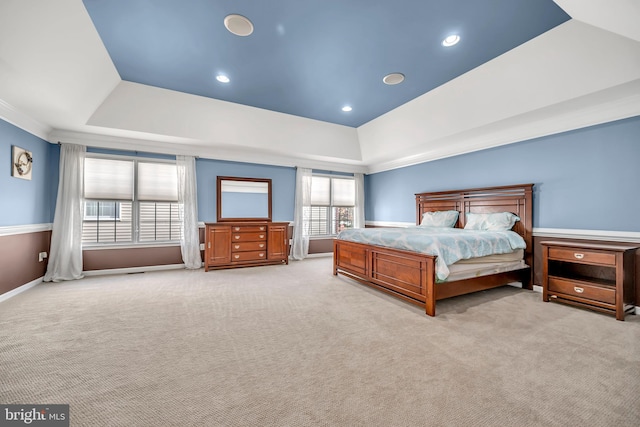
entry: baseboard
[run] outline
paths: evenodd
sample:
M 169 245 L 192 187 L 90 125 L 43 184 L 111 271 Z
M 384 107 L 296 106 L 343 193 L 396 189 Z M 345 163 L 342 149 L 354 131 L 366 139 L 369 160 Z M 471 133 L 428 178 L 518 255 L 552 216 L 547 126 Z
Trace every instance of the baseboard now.
M 12 290 L 4 293 L 0 295 L 0 303 L 19 294 L 43 282 L 43 277 L 39 278 L 34 280 L 30 282 Z
M 327 252 L 323 253 L 318 253 L 310 254 L 306 257 L 309 258 L 318 258 L 327 257 L 331 257 L 333 256 L 333 252 Z
M 83 271 L 83 275 L 86 276 L 111 275 L 114 274 L 124 274 L 141 273 L 155 271 L 173 270 L 180 269 L 185 269 L 185 264 L 171 264 L 169 265 L 149 266 L 112 269 L 95 270 L 87 271 Z
M 405 222 L 383 221 L 365 221 L 365 225 L 367 226 L 380 227 L 397 227 L 404 228 L 416 225 L 415 222 Z

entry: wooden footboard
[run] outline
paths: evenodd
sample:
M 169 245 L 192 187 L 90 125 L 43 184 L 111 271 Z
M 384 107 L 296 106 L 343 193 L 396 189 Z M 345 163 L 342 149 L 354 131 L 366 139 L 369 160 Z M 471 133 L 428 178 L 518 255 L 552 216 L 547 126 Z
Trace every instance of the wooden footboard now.
M 425 305 L 426 313 L 431 316 L 435 316 L 435 256 L 417 254 L 411 252 L 339 240 L 335 239 L 334 244 L 334 260 L 333 269 L 334 275 L 341 274 L 394 295 L 409 302 Z
M 415 304 L 424 305 L 426 315 L 435 316 L 436 310 L 436 301 L 443 299 L 502 286 L 515 282 L 521 282 L 526 287 L 530 275 L 529 268 L 486 276 L 450 282 L 436 283 L 435 274 L 435 256 L 418 254 L 406 251 L 339 240 L 335 239 L 334 244 L 333 275 L 341 274 Z

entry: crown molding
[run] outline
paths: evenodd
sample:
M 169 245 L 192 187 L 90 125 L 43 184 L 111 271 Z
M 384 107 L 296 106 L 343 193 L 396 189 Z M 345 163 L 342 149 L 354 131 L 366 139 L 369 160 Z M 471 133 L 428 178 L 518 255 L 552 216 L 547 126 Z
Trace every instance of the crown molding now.
M 329 161 L 318 159 L 296 157 L 291 155 L 253 148 L 239 148 L 224 146 L 218 146 L 195 140 L 179 138 L 164 137 L 152 135 L 152 139 L 131 137 L 56 129 L 51 132 L 49 137 L 50 141 L 86 145 L 101 148 L 132 151 L 132 150 L 172 155 L 188 155 L 210 159 L 289 167 L 304 167 L 308 168 L 353 173 L 366 173 L 367 167 L 361 164 Z
M 52 127 L 41 122 L 20 111 L 8 103 L 0 99 L 0 118 L 12 124 L 17 127 L 22 129 L 44 140 L 48 140 L 49 133 L 52 131 Z
M 485 126 L 430 142 L 430 146 L 441 147 L 413 155 L 408 155 L 389 160 L 368 162 L 367 173 L 371 174 L 483 150 L 570 131 L 633 117 L 640 116 L 640 79 L 594 94 L 589 95 L 489 124 Z M 605 102 L 599 102 L 604 96 Z

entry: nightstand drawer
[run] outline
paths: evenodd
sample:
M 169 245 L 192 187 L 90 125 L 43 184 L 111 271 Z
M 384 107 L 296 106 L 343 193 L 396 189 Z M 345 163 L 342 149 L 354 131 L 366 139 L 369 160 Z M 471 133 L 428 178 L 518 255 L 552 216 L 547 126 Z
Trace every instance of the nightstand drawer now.
M 564 279 L 550 276 L 548 279 L 548 290 L 550 294 L 556 292 L 572 296 L 601 302 L 614 305 L 616 293 L 616 289 L 590 285 L 582 282 Z
M 231 257 L 232 262 L 251 261 L 257 261 L 266 259 L 266 252 L 260 251 L 250 251 L 246 252 L 241 252 L 233 253 Z
M 239 243 L 233 242 L 232 245 L 232 252 L 256 251 L 264 251 L 266 248 L 266 241 L 256 241 L 254 242 L 237 242 Z
M 266 232 L 251 232 L 247 233 L 232 233 L 232 243 L 239 242 L 262 241 L 266 240 Z
M 581 248 L 567 248 L 549 247 L 549 258 L 556 260 L 569 262 L 580 263 L 615 266 L 616 264 L 616 258 L 615 253 L 607 252 L 601 252 L 579 249 Z

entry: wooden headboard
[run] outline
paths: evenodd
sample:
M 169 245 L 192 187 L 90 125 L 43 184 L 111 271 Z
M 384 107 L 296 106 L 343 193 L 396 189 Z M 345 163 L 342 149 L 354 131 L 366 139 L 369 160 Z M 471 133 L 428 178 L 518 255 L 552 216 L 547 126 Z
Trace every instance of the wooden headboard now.
M 532 202 L 533 184 L 515 185 L 447 191 L 420 193 L 416 195 L 416 207 L 417 213 L 416 224 L 420 224 L 422 214 L 426 212 L 448 210 L 456 210 L 460 212 L 459 218 L 456 227 L 463 228 L 466 222 L 466 212 L 479 213 L 510 212 L 519 215 L 520 219 L 512 229 L 523 237 L 527 246 L 525 250 L 525 262 L 530 266 L 533 273 L 533 237 L 532 232 L 533 224 L 532 217 L 533 209 Z

